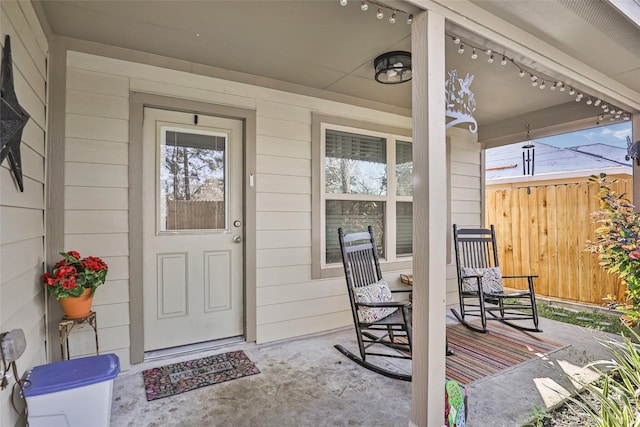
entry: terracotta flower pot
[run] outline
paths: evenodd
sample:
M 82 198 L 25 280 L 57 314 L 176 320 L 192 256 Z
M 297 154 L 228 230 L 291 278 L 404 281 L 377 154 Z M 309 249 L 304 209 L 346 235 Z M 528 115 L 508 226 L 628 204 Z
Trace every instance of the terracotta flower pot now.
M 73 297 L 61 298 L 59 301 L 67 319 L 77 319 L 89 316 L 91 309 L 93 297 L 91 294 L 91 289 L 87 289 L 78 297 Z

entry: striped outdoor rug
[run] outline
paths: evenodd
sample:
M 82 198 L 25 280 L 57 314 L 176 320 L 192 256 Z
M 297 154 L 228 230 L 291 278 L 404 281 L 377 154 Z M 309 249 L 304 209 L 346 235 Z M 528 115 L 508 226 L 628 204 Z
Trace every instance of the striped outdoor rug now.
M 526 333 L 493 321 L 489 326 L 489 333 L 483 334 L 471 331 L 461 324 L 452 325 L 447 327 L 447 336 L 449 347 L 455 354 L 446 358 L 446 376 L 463 384 L 470 383 L 554 351 L 567 346 L 563 344 L 543 337 L 545 333 Z

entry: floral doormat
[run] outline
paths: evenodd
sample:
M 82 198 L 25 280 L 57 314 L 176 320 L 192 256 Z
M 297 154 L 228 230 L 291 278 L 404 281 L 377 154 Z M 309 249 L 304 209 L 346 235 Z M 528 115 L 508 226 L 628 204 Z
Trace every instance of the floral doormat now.
M 260 373 L 254 363 L 240 350 L 164 366 L 143 371 L 144 383 L 148 402 L 210 385 Z

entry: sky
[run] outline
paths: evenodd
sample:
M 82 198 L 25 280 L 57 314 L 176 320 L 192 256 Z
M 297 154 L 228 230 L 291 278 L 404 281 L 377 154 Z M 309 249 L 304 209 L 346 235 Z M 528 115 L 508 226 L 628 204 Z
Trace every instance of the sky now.
M 569 147 L 581 145 L 586 145 L 598 143 L 602 143 L 623 148 L 627 148 L 626 136 L 631 137 L 632 129 L 632 125 L 631 121 L 625 121 L 611 125 L 598 127 L 544 138 L 536 138 L 536 141 L 546 144 L 558 147 Z

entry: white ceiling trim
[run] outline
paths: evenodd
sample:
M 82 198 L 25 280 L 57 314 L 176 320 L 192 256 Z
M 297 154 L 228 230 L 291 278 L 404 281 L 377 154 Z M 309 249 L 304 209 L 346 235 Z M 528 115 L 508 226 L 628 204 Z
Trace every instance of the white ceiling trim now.
M 532 62 L 524 64 L 540 72 L 561 80 L 590 95 L 600 97 L 604 101 L 631 112 L 640 112 L 640 94 L 549 44 L 537 38 L 508 22 L 465 0 L 405 0 L 410 4 L 442 14 L 448 20 L 460 26 L 468 29 L 501 45 L 508 50 L 522 54 L 524 59 Z

